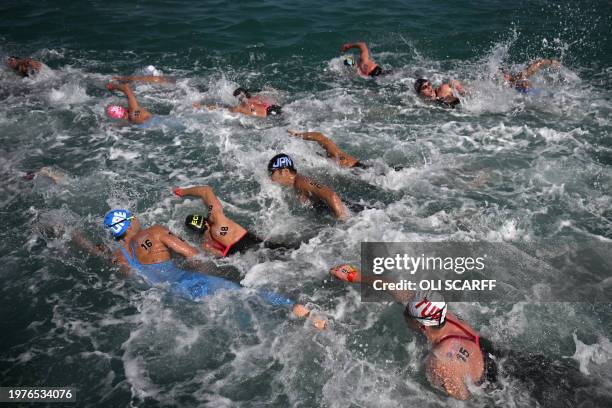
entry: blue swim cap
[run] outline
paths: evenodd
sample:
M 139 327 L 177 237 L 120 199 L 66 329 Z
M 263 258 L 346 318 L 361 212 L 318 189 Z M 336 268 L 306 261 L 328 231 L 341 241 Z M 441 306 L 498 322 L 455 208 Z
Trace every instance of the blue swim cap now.
M 104 219 L 104 226 L 110 229 L 111 234 L 116 238 L 121 237 L 126 231 L 130 225 L 133 218 L 132 213 L 128 210 L 120 209 L 116 209 L 107 213 Z
M 292 159 L 287 155 L 283 153 L 274 156 L 269 162 L 268 167 L 268 171 L 271 175 L 275 170 L 285 169 L 285 168 L 295 173 L 296 171 L 295 167 L 294 167 Z

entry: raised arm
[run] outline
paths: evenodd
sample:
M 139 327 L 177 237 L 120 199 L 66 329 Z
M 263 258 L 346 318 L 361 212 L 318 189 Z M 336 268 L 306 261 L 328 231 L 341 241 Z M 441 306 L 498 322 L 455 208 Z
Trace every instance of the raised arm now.
M 174 192 L 177 196 L 182 197 L 186 196 L 199 197 L 207 207 L 209 211 L 209 215 L 208 217 L 211 222 L 218 222 L 225 217 L 221 203 L 214 193 L 212 187 L 208 186 L 193 186 L 195 187 L 185 188 L 175 187 Z
M 370 285 L 372 285 L 374 281 L 379 280 L 388 283 L 392 283 L 394 282 L 382 276 L 370 277 L 363 277 L 357 268 L 349 264 L 340 264 L 330 269 L 329 273 L 333 276 L 344 281 L 354 283 L 364 283 Z M 414 298 L 414 292 L 409 290 L 388 290 L 387 288 L 386 292 L 398 303 L 405 305 Z
M 345 52 L 349 49 L 355 48 L 359 48 L 360 50 L 360 56 L 361 60 L 365 62 L 365 61 L 369 60 L 369 51 L 365 43 L 363 42 L 359 42 L 355 43 L 350 43 L 344 44 L 341 48 L 341 52 Z
M 302 138 L 302 139 L 310 141 L 315 141 L 327 152 L 328 156 L 336 160 L 341 167 L 353 167 L 359 161 L 343 151 L 332 141 L 320 132 L 298 132 L 290 129 L 286 131 L 291 135 Z
M 128 106 L 129 120 L 136 123 L 142 123 L 148 119 L 150 115 L 148 111 L 140 106 L 136 98 L 128 84 L 123 83 L 115 84 L 111 82 L 106 86 L 110 91 L 117 90 L 124 93 L 126 95 L 128 102 Z
M 519 74 L 521 78 L 528 78 L 536 73 L 540 70 L 546 67 L 551 66 L 556 67 L 560 66 L 559 61 L 551 59 L 540 59 L 533 63 L 525 69 Z

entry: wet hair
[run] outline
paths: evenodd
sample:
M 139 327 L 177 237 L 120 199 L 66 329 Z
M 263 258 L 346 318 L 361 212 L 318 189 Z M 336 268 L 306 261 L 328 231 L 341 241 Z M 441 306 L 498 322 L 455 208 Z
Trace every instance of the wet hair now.
M 414 88 L 418 96 L 419 94 L 420 96 L 421 90 L 422 88 L 425 83 L 429 82 L 429 80 L 425 78 L 420 78 L 415 81 Z
M 239 97 L 242 93 L 247 99 L 251 98 L 251 95 L 248 90 L 242 87 L 238 87 L 240 88 L 235 89 L 233 93 L 234 98 L 235 97 Z

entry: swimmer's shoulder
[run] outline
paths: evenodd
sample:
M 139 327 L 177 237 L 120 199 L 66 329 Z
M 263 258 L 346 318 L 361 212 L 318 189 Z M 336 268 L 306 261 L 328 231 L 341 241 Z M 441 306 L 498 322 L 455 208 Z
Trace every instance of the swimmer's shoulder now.
M 154 224 L 147 229 L 142 231 L 143 232 L 147 232 L 154 235 L 165 234 L 171 233 L 169 229 L 167 227 L 160 224 Z

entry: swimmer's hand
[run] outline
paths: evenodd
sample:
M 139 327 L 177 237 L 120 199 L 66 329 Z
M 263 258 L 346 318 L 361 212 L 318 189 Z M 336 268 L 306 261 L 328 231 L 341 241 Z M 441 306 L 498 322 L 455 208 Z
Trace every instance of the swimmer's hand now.
M 348 282 L 357 283 L 361 283 L 361 275 L 359 271 L 353 266 L 349 264 L 342 264 L 331 268 L 329 272 L 330 274 L 338 279 Z
M 456 90 L 460 95 L 464 95 L 465 93 L 465 91 L 460 82 L 456 80 L 451 80 L 450 82 L 450 86 Z
M 551 67 L 554 68 L 559 68 L 561 67 L 561 63 L 557 60 L 551 59 L 550 62 Z
M 327 325 L 326 320 L 321 318 L 315 317 L 310 315 L 311 311 L 304 306 L 300 304 L 294 304 L 293 311 L 294 315 L 298 318 L 308 318 L 318 330 L 325 330 Z
M 352 44 L 347 43 L 347 44 L 342 45 L 340 49 L 340 52 L 344 52 L 349 49 L 350 49 Z
M 181 197 L 183 196 L 183 190 L 179 187 L 174 187 L 173 192 L 176 196 Z
M 290 135 L 302 138 L 302 139 L 310 141 L 315 141 L 319 140 L 321 135 L 323 135 L 319 132 L 300 132 L 290 129 L 286 130 Z
M 126 83 L 117 83 L 109 82 L 107 85 L 107 89 L 110 91 L 117 90 L 125 93 L 128 86 Z

